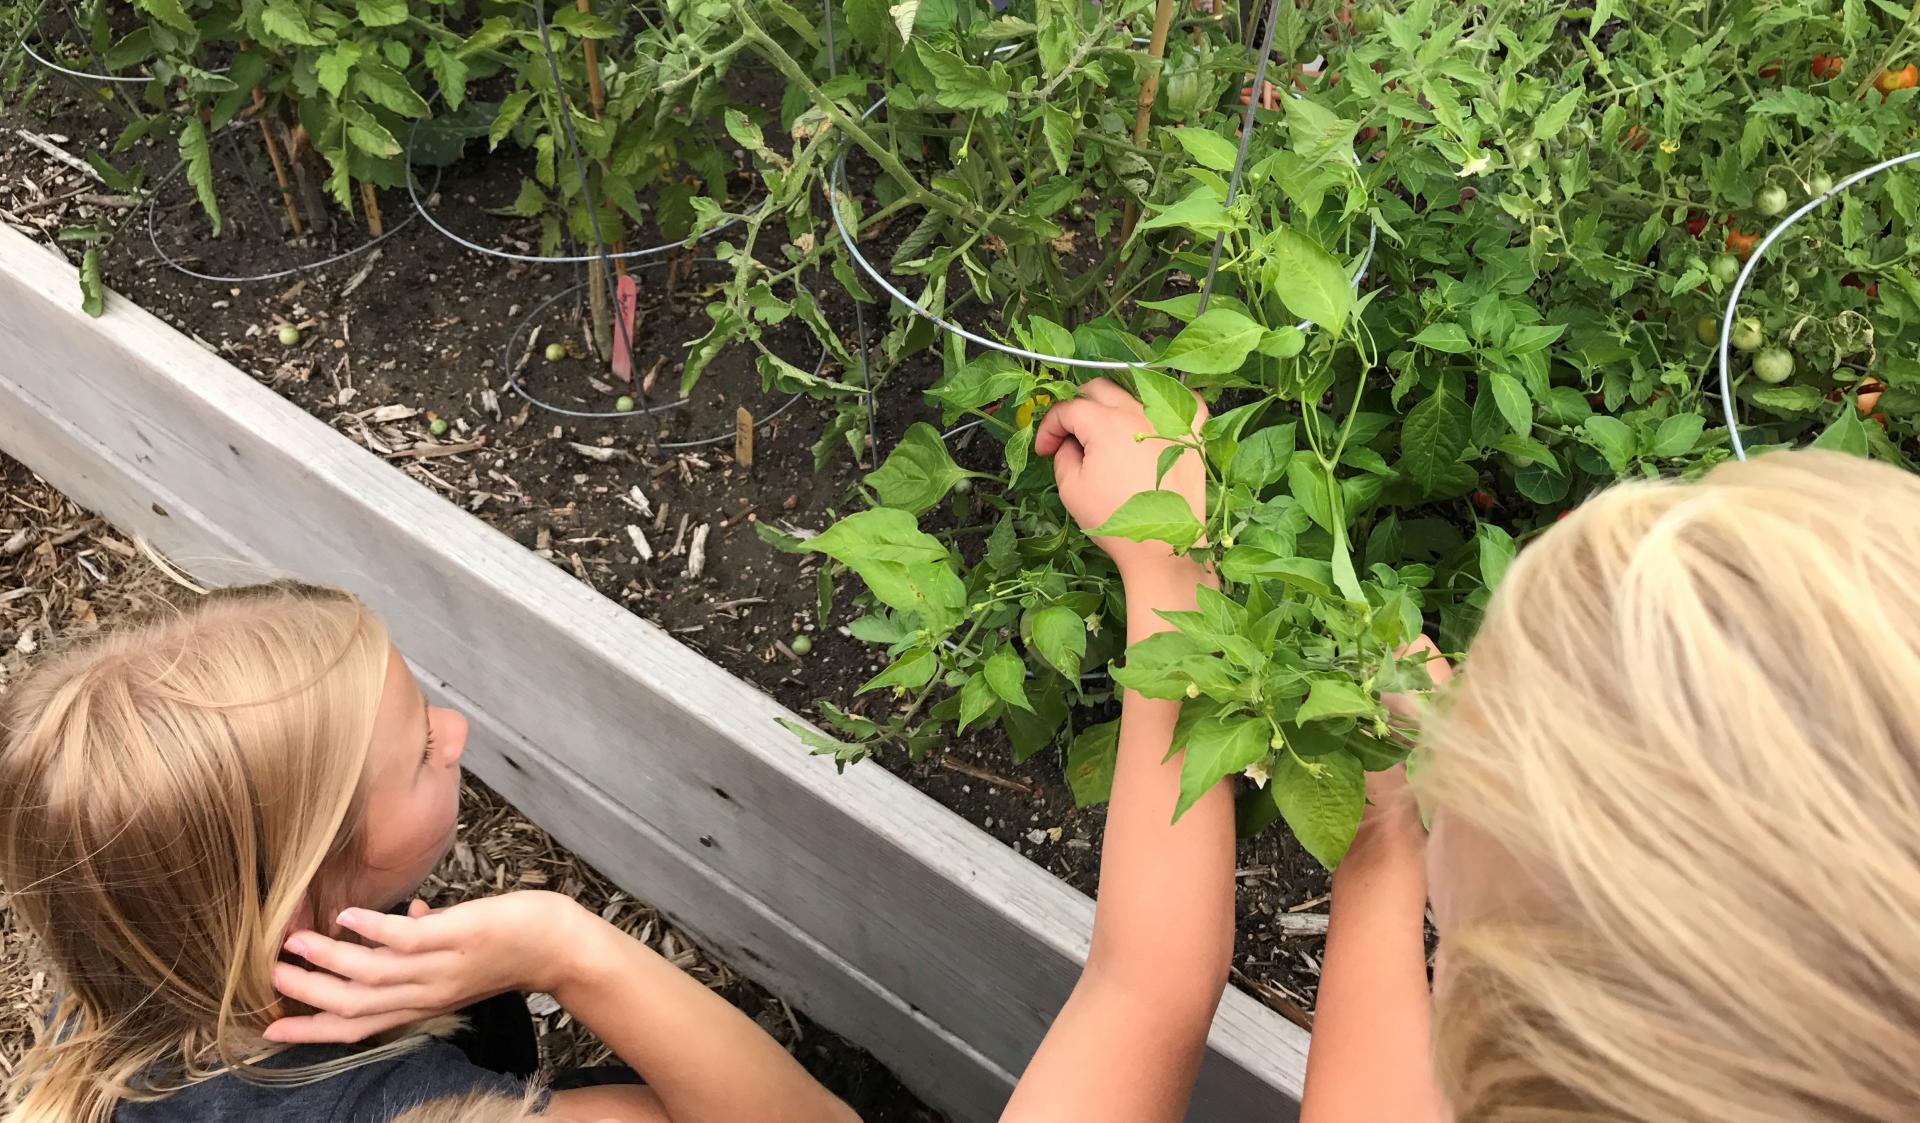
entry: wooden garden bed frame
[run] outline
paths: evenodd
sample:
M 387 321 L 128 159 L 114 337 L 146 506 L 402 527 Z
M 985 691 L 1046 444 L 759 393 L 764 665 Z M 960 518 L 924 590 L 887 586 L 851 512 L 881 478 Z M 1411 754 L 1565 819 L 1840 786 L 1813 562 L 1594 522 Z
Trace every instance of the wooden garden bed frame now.
M 791 715 L 769 697 L 431 492 L 129 301 L 111 294 L 102 319 L 83 314 L 74 270 L 50 250 L 0 225 L 0 448 L 124 530 L 143 536 L 203 581 L 222 584 L 288 574 L 354 589 L 379 610 L 428 685 L 472 720 L 466 765 L 562 843 L 696 935 L 722 959 L 876 1055 L 927 1101 L 964 1123 L 995 1118 L 1021 1068 L 1077 977 L 1091 933 L 1092 901 L 881 768 L 866 764 L 839 775 L 775 722 Z M 1304 1073 L 1307 1033 L 1245 995 L 1229 989 L 1215 1022 L 1189 1120 L 1247 1123 L 1293 1120 Z

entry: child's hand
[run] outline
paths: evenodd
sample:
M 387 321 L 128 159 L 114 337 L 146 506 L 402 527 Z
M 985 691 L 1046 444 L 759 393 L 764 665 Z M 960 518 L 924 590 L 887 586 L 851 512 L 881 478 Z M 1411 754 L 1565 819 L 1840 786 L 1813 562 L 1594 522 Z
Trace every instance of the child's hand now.
M 1096 378 L 1081 386 L 1077 397 L 1053 406 L 1042 419 L 1035 437 L 1035 453 L 1053 459 L 1056 479 L 1064 505 L 1083 529 L 1098 526 L 1134 494 L 1156 489 L 1155 475 L 1158 458 L 1168 442 L 1151 437 L 1152 429 L 1139 402 L 1107 378 Z M 1093 540 L 1112 557 L 1125 580 L 1150 569 L 1178 561 L 1167 543 L 1100 537 Z M 1197 518 L 1204 520 L 1205 468 L 1197 452 L 1185 451 L 1157 485 L 1185 497 Z M 1208 416 L 1204 403 L 1198 403 L 1195 430 Z M 1135 439 L 1141 433 L 1150 434 L 1147 440 Z
M 319 1013 L 279 1018 L 264 1031 L 269 1040 L 285 1043 L 357 1042 L 394 1028 L 459 1009 L 482 998 L 515 990 L 551 992 L 563 984 L 572 970 L 567 954 L 582 921 L 598 922 L 571 898 L 551 892 L 522 891 L 468 901 L 435 912 L 416 900 L 405 918 L 362 909 L 343 911 L 338 923 L 369 941 L 370 947 L 332 939 L 311 931 L 297 931 L 286 939 L 285 950 L 318 968 L 312 971 L 283 961 L 274 968 L 273 984 L 281 994 L 315 1008 Z

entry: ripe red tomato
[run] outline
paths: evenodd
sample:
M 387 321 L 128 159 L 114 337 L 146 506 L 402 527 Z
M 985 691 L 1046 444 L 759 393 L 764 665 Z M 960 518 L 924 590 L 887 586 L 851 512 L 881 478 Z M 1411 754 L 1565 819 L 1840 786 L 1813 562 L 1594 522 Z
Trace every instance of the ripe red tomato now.
M 1621 143 L 1630 149 L 1636 151 L 1643 149 L 1648 139 L 1648 134 L 1640 125 L 1635 124 L 1630 126 L 1621 137 Z
M 1816 80 L 1827 80 L 1837 77 L 1842 71 L 1844 67 L 1844 57 L 1818 54 L 1813 57 L 1810 67 L 1812 75 Z
M 1841 280 L 1842 286 L 1862 290 L 1869 299 L 1877 298 L 1878 289 L 1877 282 L 1863 283 L 1856 275 L 1849 274 Z
M 1708 216 L 1700 212 L 1690 211 L 1685 225 L 1690 236 L 1696 240 L 1701 238 L 1710 220 Z
M 1749 257 L 1758 241 L 1760 236 L 1756 234 L 1748 234 L 1729 226 L 1726 236 L 1725 244 L 1736 256 L 1743 260 Z
M 1469 499 L 1482 516 L 1490 513 L 1496 504 L 1496 497 L 1485 490 L 1474 490 Z
M 1783 60 L 1776 59 L 1761 68 L 1757 73 L 1760 78 L 1771 78 L 1779 75 L 1782 68 Z
M 1901 68 L 1884 70 L 1874 78 L 1873 86 L 1884 95 L 1893 91 L 1912 87 L 1920 82 L 1920 67 L 1910 63 Z

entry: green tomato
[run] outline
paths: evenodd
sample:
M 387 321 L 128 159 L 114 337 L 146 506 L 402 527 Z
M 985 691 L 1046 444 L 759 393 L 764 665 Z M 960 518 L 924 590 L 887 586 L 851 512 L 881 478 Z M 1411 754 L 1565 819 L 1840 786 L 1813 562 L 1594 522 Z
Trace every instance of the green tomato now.
M 1784 348 L 1770 347 L 1761 351 L 1754 357 L 1752 365 L 1755 375 L 1763 381 L 1772 384 L 1777 384 L 1785 381 L 1792 376 L 1795 368 L 1793 355 Z
M 1758 192 L 1755 199 L 1756 210 L 1763 216 L 1772 217 L 1780 215 L 1787 208 L 1788 198 L 1786 190 L 1778 186 L 1768 186 Z
M 564 343 L 554 342 L 547 345 L 544 354 L 547 361 L 552 362 L 557 362 L 567 358 L 568 353 Z
M 430 434 L 436 437 L 444 436 L 448 430 L 448 423 L 442 418 L 434 417 L 429 420 L 428 429 Z
M 956 493 L 964 495 L 970 493 L 973 489 L 973 483 L 971 478 L 967 477 L 962 477 L 953 484 L 952 490 Z
M 1723 285 L 1730 285 L 1735 281 L 1741 268 L 1739 260 L 1732 253 L 1721 253 L 1715 255 L 1709 262 L 1710 274 Z
M 1370 4 L 1363 4 L 1355 8 L 1352 13 L 1352 30 L 1358 35 L 1366 35 L 1378 31 L 1383 24 L 1383 16 L 1378 7 Z
M 1834 182 L 1833 178 L 1825 172 L 1821 171 L 1814 174 L 1808 181 L 1808 191 L 1810 196 L 1818 197 L 1825 194 L 1832 189 Z
M 1555 172 L 1562 173 L 1570 171 L 1575 165 L 1575 159 L 1570 155 L 1564 152 L 1554 153 L 1550 160 L 1550 164 Z
M 795 655 L 805 657 L 813 650 L 813 641 L 810 636 L 803 634 L 794 637 L 788 645 Z
M 1752 352 L 1760 349 L 1765 340 L 1764 332 L 1758 320 L 1751 317 L 1743 317 L 1735 322 L 1730 333 L 1730 342 L 1733 348 L 1742 352 Z
M 1696 321 L 1695 328 L 1697 337 L 1702 344 L 1711 345 L 1717 342 L 1719 330 L 1719 323 L 1712 318 L 1702 317 Z
M 1516 146 L 1513 150 L 1512 156 L 1515 167 L 1524 169 L 1536 163 L 1540 155 L 1540 147 L 1537 141 L 1527 140 Z
M 301 332 L 296 326 L 289 324 L 281 327 L 278 331 L 277 336 L 278 340 L 283 346 L 290 347 L 298 345 L 301 340 Z
M 614 406 L 615 411 L 623 413 L 632 412 L 635 408 L 635 401 L 631 396 L 623 395 L 616 399 Z

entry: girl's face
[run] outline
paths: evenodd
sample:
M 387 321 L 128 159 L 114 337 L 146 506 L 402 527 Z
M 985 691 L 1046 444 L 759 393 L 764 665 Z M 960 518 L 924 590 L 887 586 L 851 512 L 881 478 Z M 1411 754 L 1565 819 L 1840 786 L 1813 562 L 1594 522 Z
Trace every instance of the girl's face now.
M 461 759 L 467 734 L 467 720 L 453 710 L 429 706 L 399 650 L 391 648 L 367 763 L 367 797 L 365 831 L 365 866 L 355 888 L 354 901 L 364 907 L 386 908 L 401 901 L 426 878 L 451 848 L 457 818 Z

